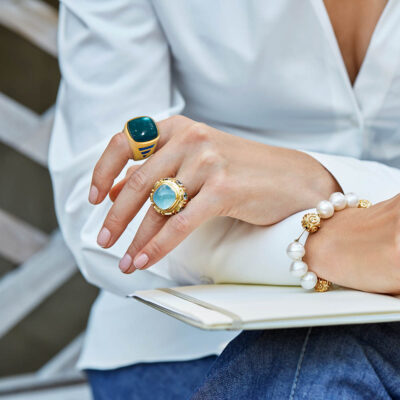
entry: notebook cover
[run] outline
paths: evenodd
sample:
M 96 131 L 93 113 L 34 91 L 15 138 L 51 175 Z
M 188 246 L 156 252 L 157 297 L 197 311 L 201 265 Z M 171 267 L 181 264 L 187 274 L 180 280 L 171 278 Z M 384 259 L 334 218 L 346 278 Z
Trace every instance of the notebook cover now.
M 266 329 L 296 327 L 400 321 L 400 299 L 393 296 L 374 294 L 339 288 L 324 293 L 308 292 L 299 287 L 250 285 L 217 284 L 219 285 L 201 285 L 141 291 L 136 291 L 132 297 L 143 303 L 191 325 L 208 330 L 219 330 Z

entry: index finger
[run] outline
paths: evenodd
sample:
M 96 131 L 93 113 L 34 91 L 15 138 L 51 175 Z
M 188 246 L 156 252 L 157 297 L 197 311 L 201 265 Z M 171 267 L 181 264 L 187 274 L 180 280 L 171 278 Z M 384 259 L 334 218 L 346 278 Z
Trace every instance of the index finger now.
M 112 137 L 104 152 L 96 164 L 92 176 L 92 180 L 89 195 L 89 201 L 93 204 L 97 204 L 103 201 L 113 185 L 114 180 L 120 173 L 130 158 L 132 158 L 132 151 L 126 138 L 124 133 L 120 132 Z
M 93 172 L 91 186 L 89 194 L 89 201 L 93 204 L 97 204 L 103 201 L 109 192 L 115 179 L 121 172 L 128 160 L 133 158 L 133 154 L 124 132 L 120 132 L 112 137 L 107 147 L 96 164 Z M 159 134 L 159 140 L 157 146 L 156 151 L 164 146 L 175 132 L 181 131 L 190 124 L 191 120 L 182 116 L 175 116 L 156 123 Z

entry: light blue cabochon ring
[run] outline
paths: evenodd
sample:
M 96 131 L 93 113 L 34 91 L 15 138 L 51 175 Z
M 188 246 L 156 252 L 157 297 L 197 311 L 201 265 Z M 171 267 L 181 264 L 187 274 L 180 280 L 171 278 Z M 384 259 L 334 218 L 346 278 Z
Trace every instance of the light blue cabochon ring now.
M 162 178 L 155 183 L 150 195 L 150 200 L 155 210 L 162 215 L 173 215 L 181 211 L 186 205 L 189 200 L 186 189 L 182 183 L 176 178 Z

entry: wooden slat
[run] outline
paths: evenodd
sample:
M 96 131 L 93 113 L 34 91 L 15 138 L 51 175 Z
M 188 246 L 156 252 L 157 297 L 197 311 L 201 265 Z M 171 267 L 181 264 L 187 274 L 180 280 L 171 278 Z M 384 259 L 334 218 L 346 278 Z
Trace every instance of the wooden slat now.
M 36 374 L 42 378 L 50 377 L 63 374 L 67 371 L 71 371 L 76 370 L 76 366 L 83 344 L 84 334 L 81 334 L 76 338 L 68 345 L 54 357 L 43 366 Z
M 45 247 L 16 269 L 5 276 L 0 282 L 0 338 L 14 326 L 49 295 L 70 278 L 76 271 L 75 262 L 72 255 L 66 246 L 61 234 L 58 230 L 52 235 L 50 240 Z
M 54 107 L 52 107 L 41 116 L 37 114 L 0 92 L 0 141 L 1 141 L 19 151 L 42 165 L 47 166 L 48 150 L 50 136 L 54 118 Z
M 54 56 L 57 56 L 57 31 L 58 13 L 54 8 L 42 1 L 38 0 L 0 0 L 0 24 L 1 24 L 25 37 L 33 43 Z
M 0 209 L 0 231 L 6 233 L 2 235 L 0 242 L 0 255 L 5 258 L 17 264 L 23 263 L 34 254 L 40 250 L 44 246 L 48 240 L 48 236 L 44 233 L 36 228 L 21 220 Z
M 91 400 L 91 396 L 90 389 L 82 372 L 73 372 L 71 373 L 65 373 L 46 378 L 41 377 L 36 374 L 28 374 L 12 377 L 0 378 L 0 399 L 3 400 L 75 400 Z
M 77 385 L 44 390 L 37 390 L 30 392 L 26 392 L 12 395 L 0 396 L 0 400 L 92 400 L 91 392 L 87 383 Z
M 53 127 L 55 112 L 55 106 L 52 106 L 45 112 L 41 116 L 39 122 L 33 135 L 26 139 L 25 146 L 23 151 L 25 154 L 32 153 L 32 159 L 36 161 L 42 165 L 47 166 L 48 162 L 48 152 L 52 129 Z

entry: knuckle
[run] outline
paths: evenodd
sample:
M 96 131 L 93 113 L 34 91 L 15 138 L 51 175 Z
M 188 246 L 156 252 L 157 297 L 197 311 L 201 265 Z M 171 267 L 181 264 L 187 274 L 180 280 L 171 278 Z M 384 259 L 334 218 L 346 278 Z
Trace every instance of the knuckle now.
M 174 125 L 180 124 L 188 120 L 188 118 L 182 115 L 174 115 L 169 118 L 169 119 L 173 124 Z
M 183 214 L 181 213 L 177 213 L 171 222 L 172 228 L 175 232 L 182 233 L 183 233 L 187 232 L 190 226 L 190 224 L 188 218 Z
M 222 170 L 215 174 L 213 176 L 209 183 L 210 188 L 214 195 L 223 195 L 229 191 L 229 181 L 226 172 Z
M 162 247 L 158 242 L 158 241 L 154 239 L 149 244 L 146 250 L 145 251 L 150 257 L 151 258 L 156 258 L 162 254 Z
M 110 141 L 110 145 L 114 147 L 118 147 L 125 146 L 126 142 L 126 138 L 124 133 L 123 132 L 119 132 L 112 137 Z
M 135 191 L 135 192 L 139 192 L 141 191 L 145 188 L 146 184 L 146 180 L 144 174 L 141 170 L 137 170 L 132 174 L 128 180 L 127 184 L 129 189 Z
M 134 240 L 129 247 L 127 252 L 133 257 L 139 252 L 142 247 L 140 241 L 135 238 Z
M 108 228 L 112 230 L 116 228 L 119 228 L 122 224 L 122 220 L 113 212 L 111 210 L 107 217 L 105 224 Z
M 146 217 L 147 221 L 152 225 L 159 225 L 160 221 L 162 221 L 165 217 L 156 212 L 152 206 Z
M 107 175 L 108 175 L 106 171 L 102 166 L 101 164 L 97 163 L 93 171 L 93 181 L 99 183 L 103 182 L 107 179 Z
M 198 158 L 199 156 L 198 164 L 199 162 L 199 167 L 210 167 L 212 166 L 217 167 L 221 165 L 222 160 L 220 156 L 215 150 L 211 149 L 206 149 L 201 152 L 200 152 Z
M 205 142 L 209 140 L 209 129 L 207 125 L 203 123 L 197 122 L 195 122 L 187 129 L 186 134 L 186 140 L 190 140 L 189 141 L 198 143 L 199 142 Z

